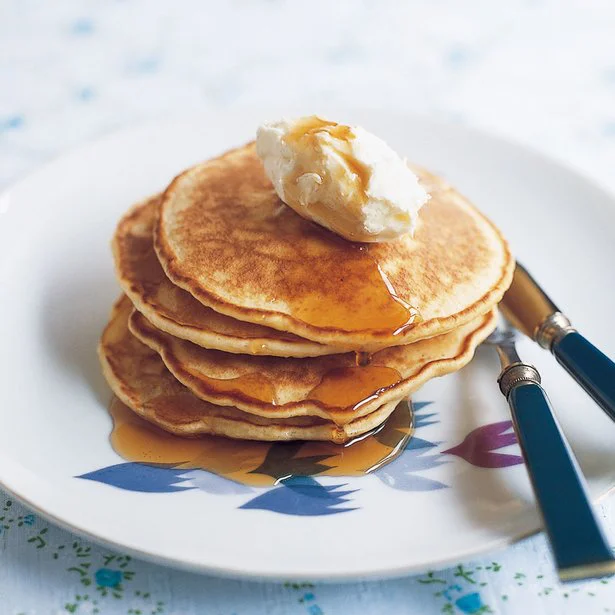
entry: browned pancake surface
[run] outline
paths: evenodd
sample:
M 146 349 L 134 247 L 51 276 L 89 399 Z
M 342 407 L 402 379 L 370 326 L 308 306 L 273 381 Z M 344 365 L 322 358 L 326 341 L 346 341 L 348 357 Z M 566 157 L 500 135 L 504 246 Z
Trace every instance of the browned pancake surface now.
M 146 315 L 149 320 L 162 330 L 205 347 L 232 352 L 281 356 L 316 356 L 340 351 L 332 347 L 324 345 L 264 326 L 237 320 L 219 313 L 197 301 L 189 292 L 173 284 L 167 277 L 159 262 L 153 247 L 153 228 L 157 219 L 161 196 L 157 195 L 133 207 L 119 222 L 112 244 L 117 277 L 124 291 L 131 299 L 137 309 Z
M 189 170 L 175 179 L 164 195 L 159 223 L 156 228 L 156 248 L 161 262 L 171 280 L 194 295 L 201 302 L 238 319 L 258 323 L 338 347 L 372 349 L 406 343 L 448 331 L 489 311 L 499 300 L 510 283 L 514 262 L 500 232 L 463 197 L 437 177 L 418 171 L 422 181 L 433 198 L 421 211 L 419 227 L 414 238 L 407 236 L 391 242 L 376 244 L 351 243 L 298 215 L 278 199 L 251 144 Z M 416 307 L 421 318 L 412 320 Z

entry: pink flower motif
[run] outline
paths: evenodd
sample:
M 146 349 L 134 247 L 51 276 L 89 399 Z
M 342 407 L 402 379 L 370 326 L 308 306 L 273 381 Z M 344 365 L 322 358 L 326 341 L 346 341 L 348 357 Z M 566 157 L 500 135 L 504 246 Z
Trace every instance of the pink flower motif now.
M 493 451 L 517 443 L 516 437 L 512 429 L 512 421 L 503 421 L 482 426 L 471 431 L 460 444 L 444 451 L 443 454 L 451 454 L 463 458 L 472 465 L 483 468 L 499 468 L 517 465 L 523 462 L 522 457 L 510 454 L 491 452 Z

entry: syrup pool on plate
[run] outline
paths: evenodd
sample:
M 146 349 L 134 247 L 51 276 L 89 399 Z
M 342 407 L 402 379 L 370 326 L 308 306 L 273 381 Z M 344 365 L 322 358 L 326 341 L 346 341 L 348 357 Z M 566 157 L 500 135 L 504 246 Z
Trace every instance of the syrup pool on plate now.
M 195 438 L 178 437 L 145 421 L 114 397 L 110 407 L 113 424 L 110 440 L 115 452 L 128 461 L 184 467 L 188 469 L 202 469 L 245 485 L 266 486 L 294 476 L 358 476 L 367 474 L 394 460 L 405 448 L 413 433 L 413 421 L 411 401 L 401 401 L 383 425 L 342 445 L 329 442 L 307 441 L 271 442 L 240 440 L 208 435 Z

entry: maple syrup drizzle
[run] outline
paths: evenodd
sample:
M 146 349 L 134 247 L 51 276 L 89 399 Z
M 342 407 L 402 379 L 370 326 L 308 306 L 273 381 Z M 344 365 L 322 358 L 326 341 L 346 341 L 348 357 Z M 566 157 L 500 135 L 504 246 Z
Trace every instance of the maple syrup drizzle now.
M 202 374 L 198 373 L 198 380 L 205 383 L 206 387 L 216 393 L 223 393 L 238 394 L 244 398 L 248 398 L 276 405 L 276 399 L 275 388 L 272 382 L 265 376 L 257 372 L 240 376 L 235 378 L 223 379 L 208 377 Z
M 293 315 L 301 320 L 314 326 L 339 329 L 347 331 L 378 330 L 398 334 L 421 320 L 418 310 L 405 302 L 396 295 L 389 280 L 371 257 L 367 249 L 360 252 L 360 257 L 346 262 L 340 276 L 340 282 L 346 286 L 346 292 L 353 295 L 353 301 L 347 301 L 339 297 L 315 293 L 306 296 L 293 306 Z
M 370 365 L 372 360 L 372 354 L 368 352 L 362 351 L 355 351 L 355 362 L 356 366 L 361 367 L 365 367 Z
M 326 410 L 355 410 L 376 399 L 386 390 L 402 380 L 402 376 L 397 370 L 385 366 L 371 365 L 371 355 L 366 353 L 355 352 L 356 361 L 366 361 L 363 365 L 333 368 L 325 372 L 318 384 L 312 388 L 306 396 L 304 400 L 316 402 Z M 236 395 L 244 399 L 264 402 L 276 406 L 277 402 L 275 386 L 267 377 L 257 371 L 239 377 L 227 379 L 219 379 L 205 376 L 201 372 L 197 376 L 197 381 L 203 384 L 208 393 Z
M 371 175 L 370 169 L 359 160 L 351 154 L 349 143 L 356 138 L 351 127 L 322 119 L 316 116 L 311 116 L 299 121 L 293 130 L 289 133 L 285 139 L 287 143 L 293 143 L 303 149 L 315 149 L 318 133 L 327 133 L 338 142 L 330 144 L 338 155 L 342 158 L 353 175 L 352 181 L 354 182 L 364 202 L 367 198 L 367 188 Z M 340 172 L 338 179 L 348 181 L 347 175 Z
M 324 292 L 312 292 L 293 303 L 293 315 L 306 323 L 323 328 L 330 327 L 346 331 L 379 330 L 393 334 L 401 332 L 419 320 L 418 310 L 398 297 L 386 274 L 380 266 L 375 252 L 369 244 L 353 243 L 332 234 L 326 237 L 328 251 L 331 255 L 332 287 Z M 301 202 L 302 193 L 298 184 L 299 178 L 306 173 L 319 175 L 321 182 L 335 181 L 351 183 L 347 192 L 362 195 L 364 201 L 367 197 L 366 191 L 372 172 L 353 156 L 349 143 L 356 137 L 350 127 L 312 116 L 300 120 L 284 140 L 300 150 L 307 151 L 318 149 L 318 135 L 325 132 L 334 138 L 335 151 L 344 161 L 351 174 L 341 165 L 338 171 L 334 170 L 302 167 L 300 163 L 285 187 L 290 202 Z M 331 209 L 318 202 L 308 204 L 315 216 L 326 217 L 334 228 L 350 229 L 349 225 L 354 217 L 352 210 L 363 205 L 360 198 L 347 201 L 343 207 Z M 279 232 L 284 234 L 286 229 L 280 228 Z M 339 171 L 339 177 L 331 175 Z
M 316 402 L 327 411 L 340 410 L 356 410 L 365 404 L 375 400 L 386 390 L 402 380 L 402 376 L 397 370 L 384 366 L 369 365 L 372 356 L 368 353 L 356 353 L 356 360 L 367 361 L 367 364 L 348 367 L 333 368 L 324 373 L 319 383 L 306 395 L 305 400 Z M 219 379 L 208 377 L 199 372 L 197 382 L 203 384 L 207 394 L 228 394 L 231 398 L 235 395 L 243 399 L 259 401 L 276 406 L 277 402 L 275 387 L 267 377 L 257 372 L 230 379 Z M 365 359 L 358 356 L 366 355 Z
M 285 141 L 304 153 L 318 152 L 319 146 L 318 138 L 325 132 L 333 138 L 327 144 L 346 165 L 333 165 L 333 168 L 318 166 L 319 156 L 311 157 L 315 164 L 303 165 L 300 158 L 293 174 L 285 183 L 285 193 L 292 199 L 305 205 L 299 183 L 300 178 L 307 173 L 311 175 L 318 174 L 318 183 L 325 184 L 332 181 L 345 186 L 345 193 L 357 195 L 359 199 L 349 200 L 340 210 L 334 210 L 318 202 L 309 202 L 309 207 L 315 214 L 328 219 L 335 229 L 343 227 L 349 232 L 348 224 L 352 224 L 353 215 L 349 212 L 356 212 L 368 199 L 367 190 L 371 175 L 371 170 L 353 155 L 350 143 L 356 138 L 350 127 L 321 119 L 315 115 L 299 120 L 293 130 L 285 137 Z
M 378 398 L 383 391 L 401 381 L 402 377 L 398 371 L 389 367 L 369 365 L 365 367 L 348 367 L 334 368 L 325 373 L 318 385 L 312 389 L 306 399 L 317 401 L 327 409 L 342 409 L 355 410 L 368 402 Z
M 342 445 L 329 442 L 307 441 L 275 443 L 232 439 L 207 435 L 196 438 L 184 438 L 169 433 L 142 419 L 114 397 L 110 407 L 110 413 L 113 419 L 113 427 L 110 437 L 111 445 L 118 454 L 128 461 L 202 469 L 244 484 L 256 486 L 267 486 L 293 476 L 360 476 L 373 471 L 394 460 L 405 448 L 413 433 L 412 409 L 409 402 L 401 402 L 383 425 Z

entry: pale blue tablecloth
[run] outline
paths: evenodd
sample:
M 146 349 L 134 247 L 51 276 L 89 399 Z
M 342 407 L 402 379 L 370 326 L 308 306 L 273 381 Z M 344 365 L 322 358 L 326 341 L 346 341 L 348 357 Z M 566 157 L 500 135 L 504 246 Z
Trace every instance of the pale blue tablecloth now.
M 474 0 L 462 3 L 451 0 L 399 1 L 317 0 L 307 3 L 277 0 L 210 2 L 186 0 L 180 3 L 146 0 L 107 1 L 57 1 L 5 0 L 0 7 L 0 185 L 5 185 L 61 151 L 117 127 L 150 118 L 245 106 L 303 102 L 305 107 L 323 100 L 341 105 L 383 107 L 428 113 L 496 132 L 551 153 L 615 189 L 615 5 L 607 1 Z M 554 577 L 544 537 L 535 537 L 502 552 L 446 570 L 399 580 L 345 585 L 261 584 L 207 578 L 140 562 L 98 547 L 57 528 L 0 494 L 0 613 L 40 615 L 49 613 L 174 614 L 271 614 L 334 615 L 366 613 L 615 613 L 615 581 L 606 580 L 561 587 Z M 599 510 L 613 539 L 615 507 L 607 502 Z

